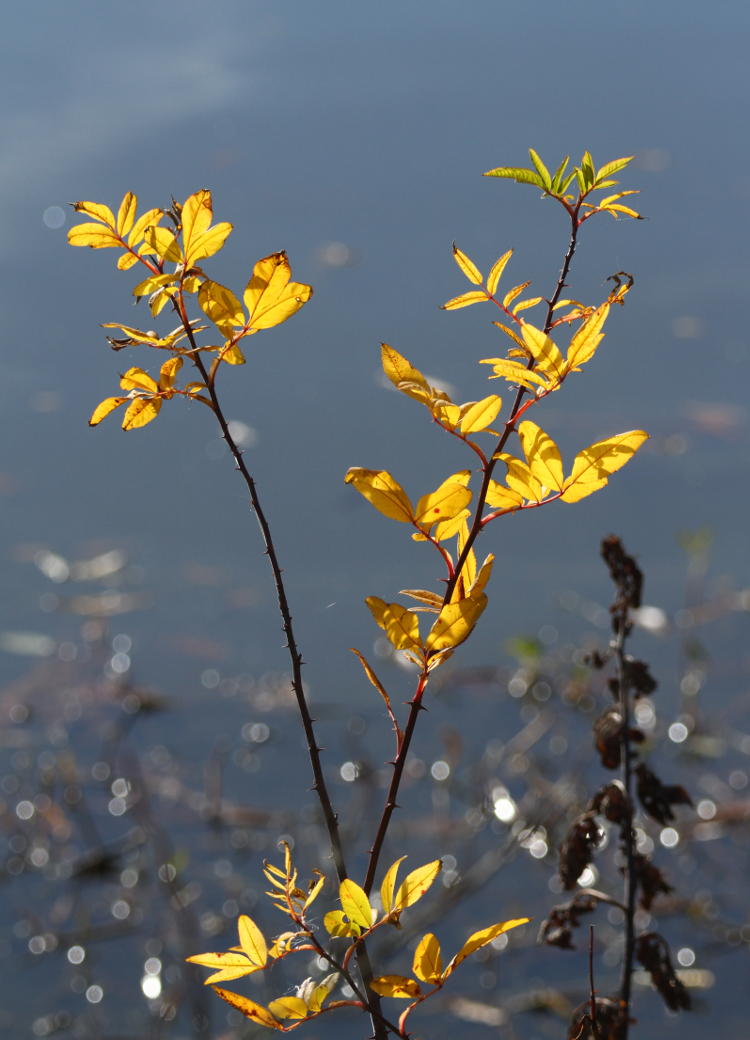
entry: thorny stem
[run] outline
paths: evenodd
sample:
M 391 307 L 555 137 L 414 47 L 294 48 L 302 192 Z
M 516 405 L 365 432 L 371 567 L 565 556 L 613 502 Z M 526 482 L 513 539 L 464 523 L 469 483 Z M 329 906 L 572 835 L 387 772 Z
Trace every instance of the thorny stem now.
M 419 714 L 423 709 L 422 698 L 427 682 L 427 674 L 423 673 L 419 679 L 416 691 L 410 703 L 410 709 L 406 725 L 397 745 L 397 751 L 393 763 L 394 769 L 375 839 L 371 848 L 364 890 L 369 894 L 373 884 L 380 854 L 392 814 L 397 804 L 397 798 L 403 772 Z M 509 418 L 489 460 L 483 467 L 483 480 L 476 503 L 474 518 L 468 537 L 446 586 L 443 604 L 449 603 L 456 584 L 475 541 L 483 527 L 483 512 L 487 494 L 496 462 L 495 455 L 502 451 L 515 426 L 526 388 L 519 386 Z M 554 310 L 564 288 L 577 245 L 581 198 L 576 206 L 564 206 L 570 217 L 571 227 L 568 245 L 554 291 L 549 300 L 543 332 L 548 333 L 551 328 Z M 528 367 L 532 367 L 534 359 L 530 359 Z
M 597 1016 L 597 1008 L 594 975 L 594 925 L 589 926 L 589 942 L 588 955 L 589 977 L 590 1001 L 590 1014 L 592 1030 L 594 1040 L 601 1040 Z
M 341 882 L 348 877 L 337 817 L 330 798 L 321 765 L 320 750 L 315 737 L 314 724 L 305 695 L 302 677 L 302 656 L 295 638 L 292 619 L 281 568 L 268 521 L 263 510 L 255 481 L 245 464 L 243 453 L 232 436 L 215 388 L 216 367 L 209 374 L 198 352 L 193 355 L 193 361 L 206 384 L 222 435 L 247 486 L 252 508 L 259 525 L 266 555 L 271 566 L 276 594 L 292 670 L 292 685 L 306 738 L 308 752 L 314 779 L 312 787 L 318 798 L 323 813 L 337 875 Z M 366 1002 L 369 1011 L 376 1040 L 383 1040 L 387 1034 L 382 1022 L 379 997 L 374 992 Z M 367 993 L 374 975 L 366 947 L 362 944 L 357 953 L 357 961 Z M 192 346 L 196 346 L 183 304 L 180 298 L 178 311 Z

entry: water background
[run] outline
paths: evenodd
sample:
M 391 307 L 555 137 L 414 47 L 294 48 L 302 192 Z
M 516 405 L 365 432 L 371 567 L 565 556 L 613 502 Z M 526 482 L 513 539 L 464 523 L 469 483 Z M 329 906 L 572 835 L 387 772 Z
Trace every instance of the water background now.
M 523 165 L 531 145 L 551 164 L 589 148 L 598 164 L 627 153 L 637 157 L 622 183 L 643 189 L 637 205 L 647 222 L 597 220 L 586 225 L 571 279 L 575 296 L 596 300 L 613 271 L 633 271 L 637 284 L 590 368 L 535 415 L 569 454 L 609 433 L 637 427 L 651 431 L 652 442 L 603 495 L 514 519 L 491 536 L 497 559 L 495 596 L 473 643 L 473 661 L 503 663 L 507 638 L 552 625 L 561 641 L 580 638 L 581 611 L 560 606 L 566 592 L 600 603 L 609 595 L 596 547 L 603 534 L 618 532 L 646 570 L 648 599 L 672 615 L 684 602 L 686 559 L 675 538 L 680 531 L 709 528 L 714 535 L 710 569 L 712 589 L 747 586 L 747 379 L 748 171 L 746 46 L 750 15 L 744 5 L 629 2 L 507 5 L 478 0 L 462 10 L 447 2 L 289 4 L 279 8 L 252 2 L 106 5 L 41 1 L 4 12 L 2 179 L 3 451 L 0 482 L 5 594 L 0 602 L 0 629 L 61 643 L 77 644 L 82 616 L 64 609 L 70 586 L 53 587 L 38 566 L 40 550 L 78 561 L 117 547 L 128 554 L 127 589 L 140 607 L 114 619 L 106 637 L 123 635 L 136 675 L 167 695 L 178 714 L 154 740 L 179 727 L 185 753 L 198 761 L 243 723 L 218 709 L 211 693 L 225 676 L 271 677 L 287 668 L 272 591 L 242 488 L 206 414 L 174 404 L 148 429 L 124 436 L 114 418 L 92 432 L 86 420 L 97 401 L 115 392 L 118 371 L 148 359 L 110 353 L 97 323 L 144 320 L 128 301 L 133 275 L 114 271 L 111 253 L 68 249 L 69 201 L 87 199 L 115 204 L 131 189 L 146 208 L 210 186 L 218 219 L 231 219 L 236 231 L 211 266 L 214 278 L 240 289 L 257 257 L 286 248 L 297 279 L 314 284 L 314 300 L 291 322 L 250 342 L 247 367 L 229 372 L 221 387 L 228 415 L 250 427 L 248 456 L 272 521 L 306 661 L 310 694 L 326 719 L 371 710 L 371 693 L 347 647 L 372 651 L 373 627 L 361 600 L 434 581 L 432 560 L 342 484 L 349 465 L 389 468 L 417 496 L 466 463 L 412 402 L 385 390 L 379 370 L 378 343 L 387 341 L 466 401 L 490 392 L 476 360 L 499 352 L 498 335 L 483 307 L 445 314 L 437 306 L 466 287 L 450 256 L 453 239 L 485 270 L 509 246 L 516 249 L 508 282 L 532 279 L 542 296 L 552 290 L 566 242 L 564 214 L 530 188 L 480 178 L 493 165 Z M 716 639 L 723 649 L 710 712 L 737 725 L 748 663 L 744 620 L 733 615 Z M 20 681 L 30 669 L 28 645 L 12 636 L 0 660 L 4 683 Z M 280 808 L 296 790 L 275 756 L 263 795 Z M 674 647 L 652 652 L 674 668 Z M 404 683 L 396 668 L 384 665 L 389 682 Z

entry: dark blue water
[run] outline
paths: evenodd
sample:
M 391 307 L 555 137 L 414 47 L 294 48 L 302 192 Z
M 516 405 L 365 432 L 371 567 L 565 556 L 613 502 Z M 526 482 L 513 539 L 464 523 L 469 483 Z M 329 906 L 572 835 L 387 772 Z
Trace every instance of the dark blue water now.
M 625 309 L 613 315 L 596 361 L 535 416 L 569 454 L 611 432 L 644 427 L 654 436 L 639 457 L 599 496 L 514 519 L 486 537 L 497 558 L 493 600 L 476 635 L 472 660 L 498 664 L 509 636 L 553 626 L 560 642 L 581 639 L 581 613 L 559 608 L 565 590 L 601 603 L 608 595 L 596 549 L 601 536 L 616 529 L 648 574 L 648 599 L 672 614 L 683 603 L 685 562 L 676 534 L 705 527 L 713 531 L 710 590 L 747 586 L 747 215 L 750 193 L 745 122 L 747 11 L 741 5 L 588 3 L 500 5 L 479 0 L 462 11 L 448 3 L 290 5 L 275 9 L 255 2 L 61 5 L 47 1 L 6 10 L 3 51 L 3 408 L 4 444 L 0 489 L 6 593 L 0 606 L 3 680 L 26 680 L 38 652 L 42 664 L 29 689 L 98 681 L 117 635 L 136 675 L 169 698 L 169 709 L 132 730 L 133 755 L 162 745 L 202 766 L 219 740 L 234 745 L 260 690 L 273 693 L 286 664 L 272 592 L 242 488 L 206 414 L 173 403 L 149 429 L 124 436 L 115 418 L 92 431 L 86 422 L 95 404 L 116 389 L 117 372 L 140 359 L 110 352 L 97 323 L 142 319 L 129 302 L 134 277 L 113 270 L 112 254 L 68 249 L 69 202 L 85 198 L 115 205 L 131 189 L 145 208 L 210 186 L 218 219 L 231 219 L 236 231 L 210 267 L 216 279 L 240 289 L 256 258 L 285 247 L 297 279 L 314 284 L 315 298 L 292 322 L 250 341 L 247 367 L 227 372 L 221 387 L 229 417 L 252 428 L 248 456 L 273 523 L 318 713 L 329 721 L 371 711 L 371 693 L 347 647 L 371 653 L 375 635 L 362 598 L 434 582 L 432 559 L 342 484 L 349 465 L 389 468 L 416 497 L 467 462 L 431 428 L 422 409 L 381 386 L 378 343 L 388 341 L 430 375 L 452 383 L 462 401 L 490 392 L 476 360 L 498 353 L 497 335 L 482 307 L 446 314 L 437 305 L 466 287 L 450 256 L 453 239 L 484 269 L 511 246 L 514 281 L 532 279 L 541 295 L 551 292 L 567 239 L 563 214 L 529 188 L 479 177 L 490 166 L 524 163 L 530 145 L 551 163 L 589 148 L 597 162 L 635 153 L 623 183 L 643 189 L 637 206 L 648 222 L 589 222 L 573 270 L 572 293 L 596 300 L 612 271 L 633 271 L 637 283 Z M 710 634 L 715 686 L 707 715 L 746 729 L 747 658 L 742 613 L 726 605 Z M 298 795 L 278 755 L 300 759 L 296 732 L 279 720 L 250 767 L 269 776 L 257 796 L 262 811 L 283 811 Z M 39 571 L 49 551 L 75 562 L 113 549 L 124 551 L 128 565 L 100 583 L 52 582 Z M 107 718 L 99 695 L 89 728 L 84 708 L 74 738 L 82 769 L 91 769 Z M 122 596 L 104 634 L 80 631 L 90 606 L 76 597 L 109 589 Z M 86 1036 L 114 1036 L 118 1005 L 109 986 L 106 999 L 86 1009 L 99 1017 Z M 8 770 L 32 770 L 49 737 L 42 714 L 29 763 L 11 761 L 19 732 L 7 736 Z M 482 745 L 486 726 L 458 710 L 468 741 Z M 345 755 L 347 740 L 326 720 L 326 739 Z M 677 676 L 675 643 L 654 652 Z M 24 901 L 43 901 L 46 887 L 37 878 Z M 25 1007 L 39 989 L 24 967 Z M 15 1009 L 23 1036 L 36 1015 Z M 533 970 L 544 982 L 545 960 L 533 959 Z M 207 889 L 196 913 L 213 910 Z M 409 689 L 387 663 L 383 675 Z

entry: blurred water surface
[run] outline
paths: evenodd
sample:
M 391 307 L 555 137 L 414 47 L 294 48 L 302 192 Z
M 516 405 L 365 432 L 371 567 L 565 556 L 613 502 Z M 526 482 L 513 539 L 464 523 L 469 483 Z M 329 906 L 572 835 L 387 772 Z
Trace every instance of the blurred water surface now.
M 747 586 L 747 402 L 748 166 L 746 50 L 750 13 L 744 5 L 633 2 L 504 5 L 478 0 L 461 10 L 449 2 L 287 4 L 170 2 L 118 5 L 41 0 L 4 11 L 2 154 L 3 455 L 0 512 L 6 593 L 0 604 L 3 682 L 24 682 L 35 656 L 64 668 L 80 651 L 82 620 L 109 609 L 81 597 L 111 595 L 109 625 L 82 638 L 90 648 L 101 636 L 124 676 L 136 672 L 169 695 L 180 722 L 151 722 L 157 744 L 178 733 L 195 762 L 244 723 L 216 707 L 216 689 L 227 676 L 264 688 L 286 669 L 277 611 L 244 493 L 207 415 L 173 403 L 151 427 L 124 437 L 115 418 L 92 432 L 86 422 L 95 403 L 113 393 L 124 356 L 110 353 L 97 323 L 145 320 L 130 304 L 133 274 L 114 271 L 111 254 L 68 249 L 69 201 L 87 199 L 115 204 L 131 189 L 146 208 L 210 186 L 217 219 L 231 219 L 235 232 L 208 269 L 238 291 L 257 258 L 284 247 L 298 279 L 315 285 L 314 300 L 292 322 L 252 340 L 246 367 L 226 373 L 222 387 L 229 417 L 243 425 L 249 459 L 268 509 L 288 583 L 313 700 L 332 717 L 368 709 L 370 694 L 347 647 L 372 648 L 373 628 L 361 599 L 433 582 L 432 560 L 341 482 L 349 465 L 389 468 L 417 496 L 467 461 L 432 429 L 419 407 L 383 387 L 377 344 L 387 340 L 431 376 L 451 383 L 462 401 L 490 392 L 475 360 L 497 353 L 498 338 L 483 307 L 445 314 L 437 305 L 465 288 L 450 255 L 453 239 L 484 269 L 513 246 L 513 281 L 532 279 L 542 296 L 552 290 L 567 240 L 563 214 L 529 188 L 480 178 L 493 165 L 523 165 L 531 145 L 551 164 L 589 148 L 597 163 L 635 153 L 622 183 L 643 189 L 637 206 L 647 222 L 589 222 L 571 275 L 572 294 L 595 301 L 613 271 L 633 271 L 637 283 L 592 366 L 536 416 L 568 453 L 619 429 L 646 428 L 653 440 L 603 495 L 511 521 L 490 536 L 497 559 L 495 596 L 473 643 L 473 660 L 497 663 L 510 636 L 552 626 L 561 642 L 580 634 L 580 611 L 559 606 L 571 590 L 584 601 L 607 601 L 597 544 L 612 529 L 621 535 L 648 573 L 648 597 L 672 615 L 685 595 L 685 557 L 675 538 L 681 530 L 711 529 L 713 581 L 730 592 Z M 747 640 L 737 616 L 722 638 L 732 664 L 715 686 L 711 710 L 738 725 L 748 717 L 736 700 L 746 686 Z M 265 794 L 280 812 L 293 783 L 271 755 Z M 103 574 L 81 571 L 79 562 L 105 559 Z M 395 668 L 383 666 L 390 682 L 405 684 Z

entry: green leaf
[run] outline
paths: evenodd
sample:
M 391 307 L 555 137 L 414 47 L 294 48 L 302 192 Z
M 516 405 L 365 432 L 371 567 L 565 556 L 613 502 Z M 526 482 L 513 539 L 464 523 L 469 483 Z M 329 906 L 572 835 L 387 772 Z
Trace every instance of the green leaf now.
M 561 187 L 566 167 L 569 161 L 569 156 L 565 156 L 555 172 L 552 178 L 551 190 L 553 194 L 562 194 Z
M 531 184 L 543 189 L 545 186 L 543 181 L 538 172 L 523 168 L 499 167 L 484 173 L 482 176 L 512 179 L 519 183 L 524 183 Z
M 544 187 L 548 192 L 551 187 L 551 178 L 548 170 L 538 154 L 534 150 L 530 148 L 529 153 L 532 162 L 542 181 Z

